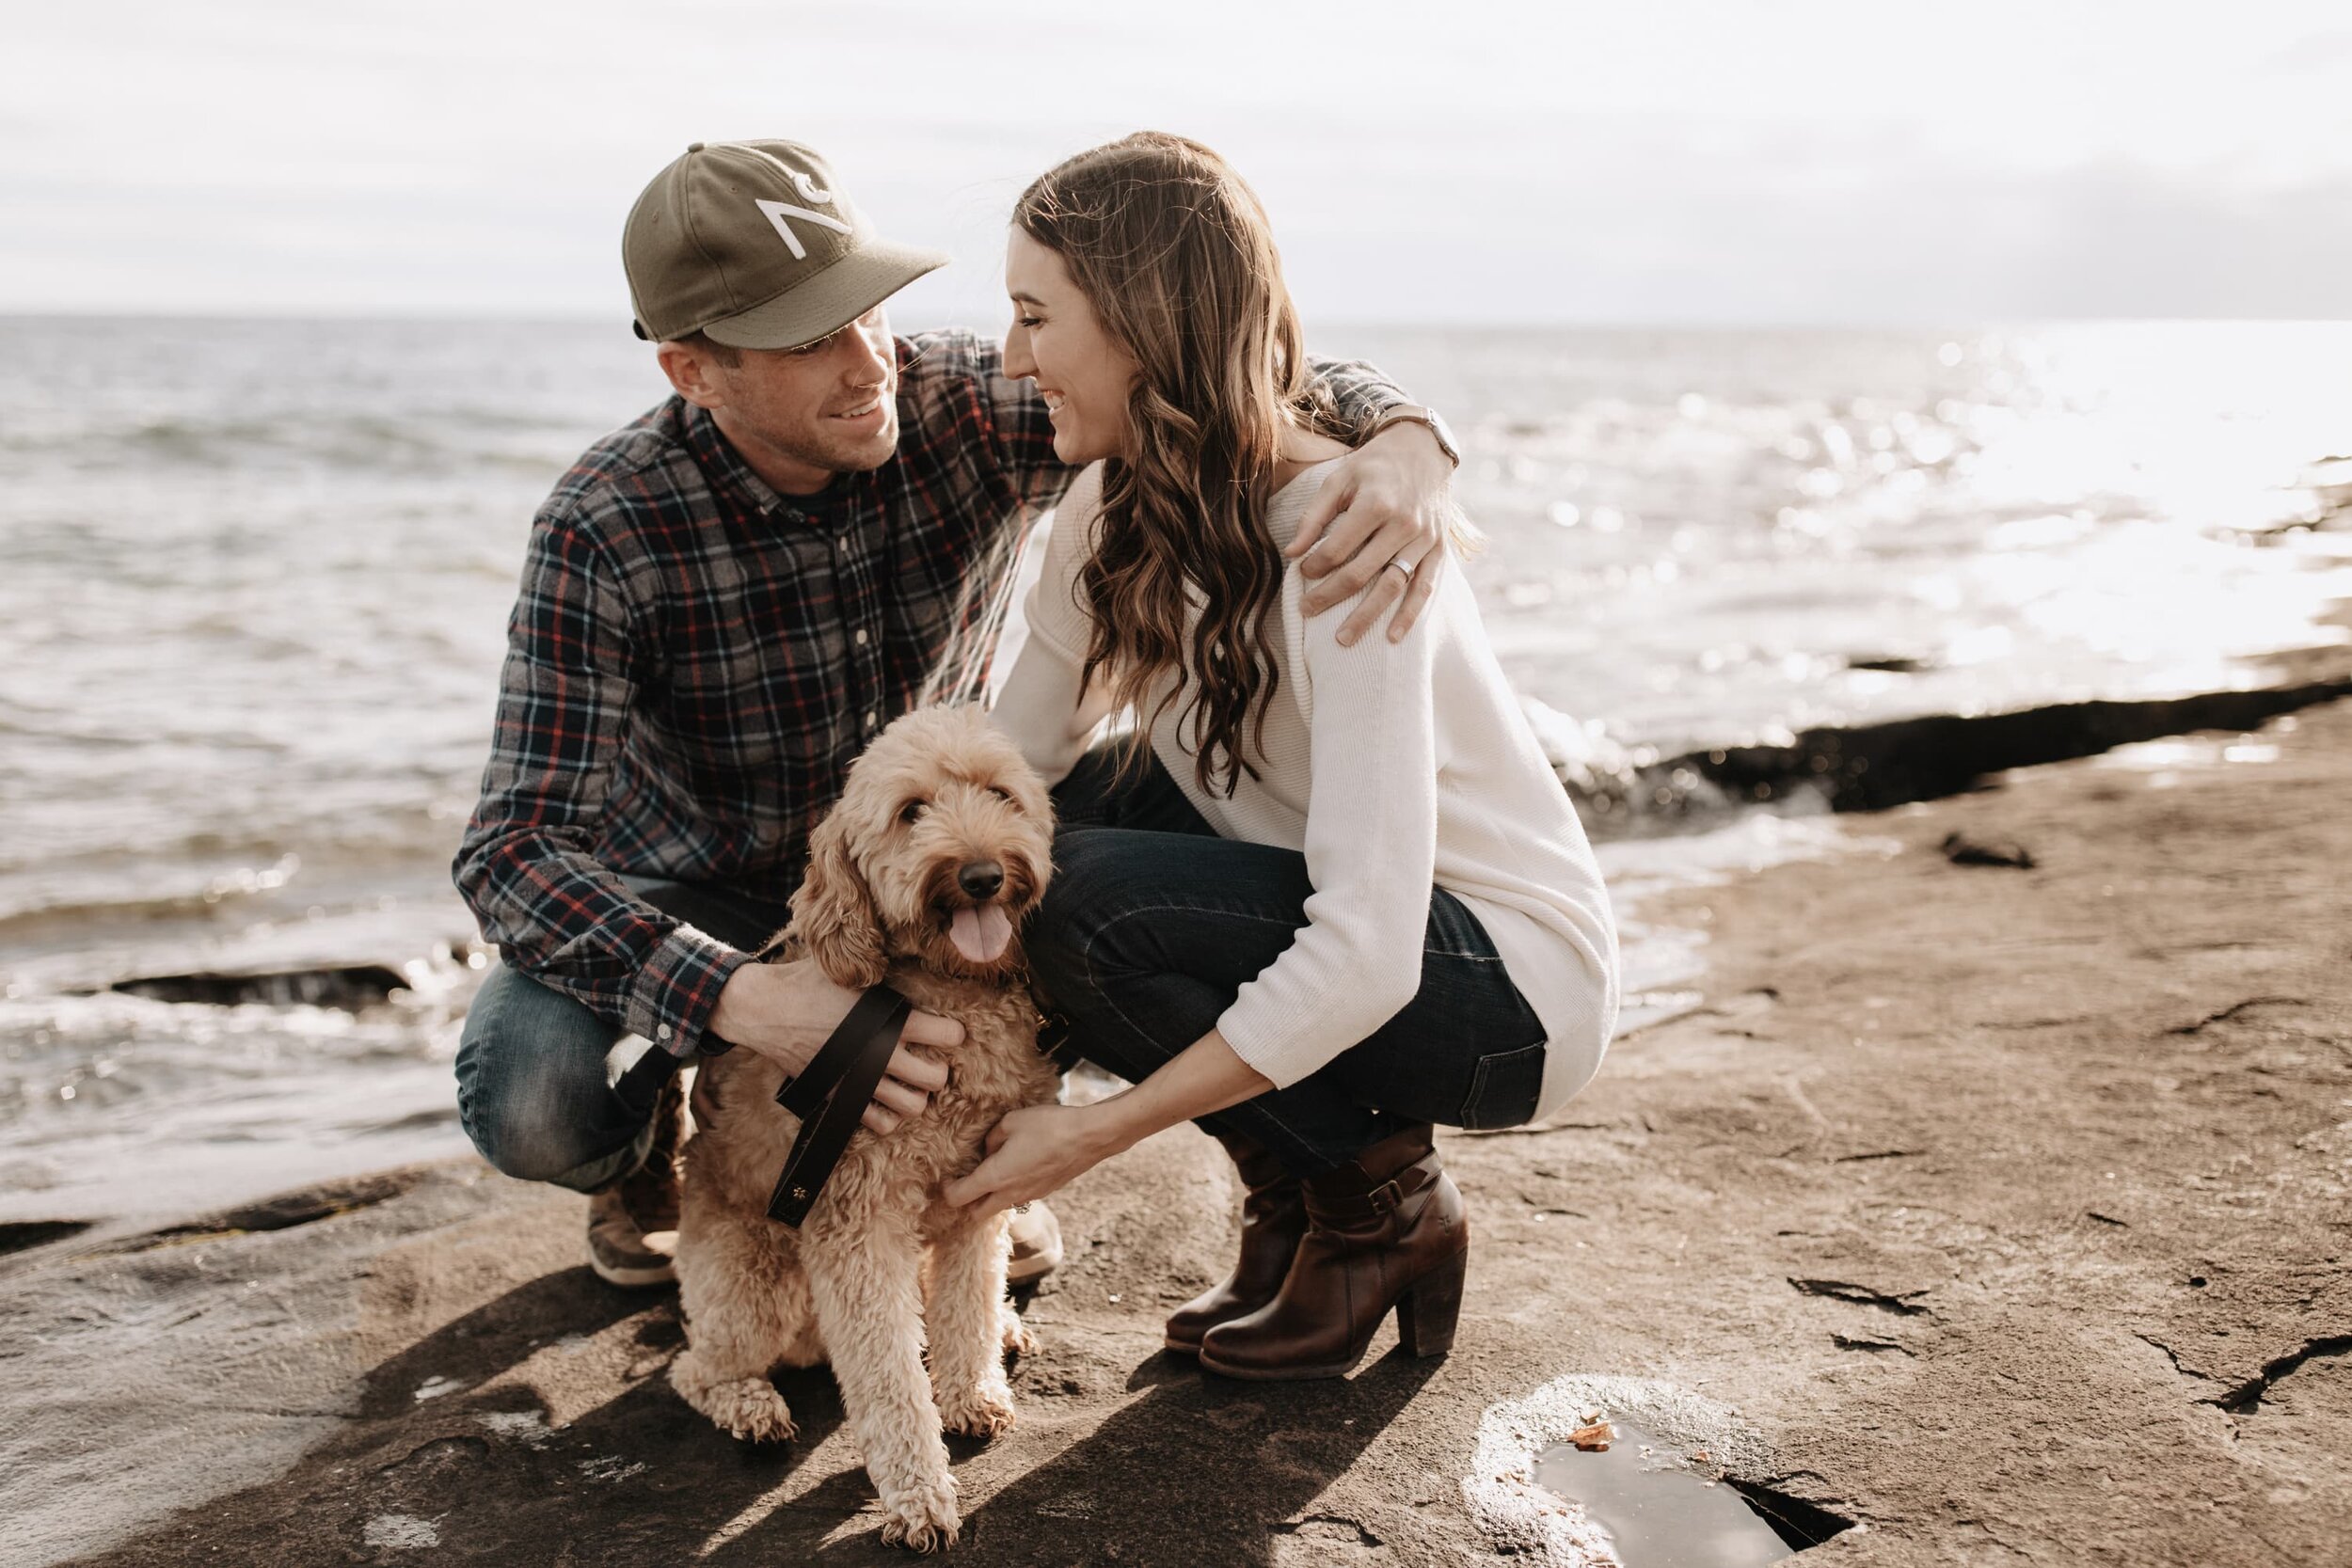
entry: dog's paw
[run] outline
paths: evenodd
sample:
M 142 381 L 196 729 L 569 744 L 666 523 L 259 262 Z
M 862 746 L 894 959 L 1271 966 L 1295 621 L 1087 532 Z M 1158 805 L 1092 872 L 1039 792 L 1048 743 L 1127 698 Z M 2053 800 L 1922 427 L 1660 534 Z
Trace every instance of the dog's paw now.
M 999 1381 L 959 1392 L 941 1392 L 937 1399 L 943 1429 L 949 1433 L 993 1438 L 1010 1430 L 1017 1420 L 1009 1387 Z
M 961 1529 L 953 1480 L 943 1478 L 944 1483 L 916 1486 L 883 1503 L 887 1516 L 880 1531 L 882 1543 L 927 1554 L 946 1549 L 956 1543 Z
M 786 1401 L 765 1378 L 750 1378 L 712 1386 L 689 1396 L 689 1402 L 735 1438 L 752 1442 L 789 1442 L 797 1436 L 797 1428 Z
M 1008 1301 L 1000 1305 L 999 1311 L 1002 1351 L 1006 1354 L 1016 1356 L 1026 1356 L 1036 1353 L 1038 1341 L 1019 1314 Z

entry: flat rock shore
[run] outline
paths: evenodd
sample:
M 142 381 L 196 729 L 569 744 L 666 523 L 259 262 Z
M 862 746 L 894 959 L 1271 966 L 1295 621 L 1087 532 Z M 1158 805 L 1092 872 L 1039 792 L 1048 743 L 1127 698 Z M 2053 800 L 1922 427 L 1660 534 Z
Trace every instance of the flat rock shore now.
M 2344 1564 L 2352 1528 L 2352 702 L 2276 722 L 2237 760 L 2157 770 L 2090 759 L 2005 776 L 1975 794 L 1848 819 L 1857 849 L 1675 896 L 1642 918 L 1704 927 L 1711 938 L 1701 1007 L 1620 1041 L 1595 1085 L 1549 1125 L 1444 1142 L 1474 1216 L 1471 1293 L 1454 1354 L 1427 1364 L 1375 1353 L 1346 1383 L 1257 1386 L 1217 1381 L 1159 1352 L 1160 1318 L 1228 1259 L 1233 1195 L 1213 1145 L 1188 1128 L 1159 1136 L 1057 1196 L 1071 1260 L 1025 1307 L 1041 1346 L 1016 1368 L 1022 1425 L 994 1445 L 956 1445 L 966 1528 L 949 1560 L 972 1564 L 1453 1564 L 1504 1560 L 1464 1491 L 1484 1413 L 1570 1374 L 1659 1379 L 1739 1413 L 1741 1481 L 1847 1528 L 1804 1560 L 1856 1564 Z M 168 1234 L 49 1244 L 0 1267 L 0 1557 L 8 1564 L 892 1563 L 829 1375 L 783 1374 L 803 1437 L 783 1449 L 738 1446 L 684 1407 L 663 1374 L 682 1337 L 674 1294 L 609 1290 L 580 1264 L 581 1200 L 458 1163 L 391 1173 Z

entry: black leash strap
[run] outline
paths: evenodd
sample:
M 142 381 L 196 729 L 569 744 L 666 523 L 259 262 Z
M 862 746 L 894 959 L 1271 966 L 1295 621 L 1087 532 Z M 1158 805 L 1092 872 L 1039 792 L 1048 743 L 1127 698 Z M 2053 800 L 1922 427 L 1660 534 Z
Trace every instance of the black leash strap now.
M 896 1047 L 913 1004 L 886 985 L 866 990 L 803 1072 L 778 1089 L 777 1102 L 801 1119 L 802 1126 L 767 1210 L 771 1218 L 796 1228 L 802 1225 L 854 1132 Z
M 661 1094 L 682 1065 L 682 1058 L 660 1046 L 650 1044 L 613 1085 L 615 1098 L 649 1118 L 658 1107 Z

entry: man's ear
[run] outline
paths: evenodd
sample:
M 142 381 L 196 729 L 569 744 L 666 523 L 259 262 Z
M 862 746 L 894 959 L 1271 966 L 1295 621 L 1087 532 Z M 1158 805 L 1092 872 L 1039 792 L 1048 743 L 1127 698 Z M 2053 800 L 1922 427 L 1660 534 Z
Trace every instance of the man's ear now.
M 658 362 L 675 391 L 689 402 L 706 409 L 716 409 L 727 404 L 726 389 L 719 378 L 721 369 L 708 355 L 692 345 L 666 340 L 657 346 Z
M 860 991 L 882 983 L 888 967 L 878 912 L 848 852 L 849 828 L 843 814 L 835 810 L 810 835 L 810 867 L 791 900 L 790 934 L 835 984 Z

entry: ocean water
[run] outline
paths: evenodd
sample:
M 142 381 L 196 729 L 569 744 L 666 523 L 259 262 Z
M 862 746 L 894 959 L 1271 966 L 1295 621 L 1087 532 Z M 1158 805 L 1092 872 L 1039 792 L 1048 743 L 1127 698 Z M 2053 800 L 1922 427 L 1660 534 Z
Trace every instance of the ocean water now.
M 0 320 L 0 1221 L 161 1213 L 459 1148 L 448 1069 L 463 1003 L 485 960 L 445 871 L 482 769 L 505 620 L 532 511 L 580 446 L 655 402 L 662 388 L 643 345 L 603 325 Z M 1453 420 L 1468 451 L 1459 494 L 1491 543 L 1466 564 L 1513 679 L 1567 773 L 1827 724 L 2254 684 L 2261 654 L 2341 639 L 2328 618 L 2352 589 L 2352 325 L 2166 324 L 1922 333 L 1340 330 L 1317 336 L 1322 352 L 1369 356 Z M 1613 879 L 1629 889 L 1788 850 L 1820 832 L 1785 815 L 1724 817 L 1713 834 L 1661 842 L 1640 821 L 1598 823 Z M 278 998 L 222 1007 L 107 989 L 139 976 L 386 965 L 403 983 L 384 1004 L 353 1008 Z M 1636 927 L 1636 989 L 1688 967 L 1687 942 Z

